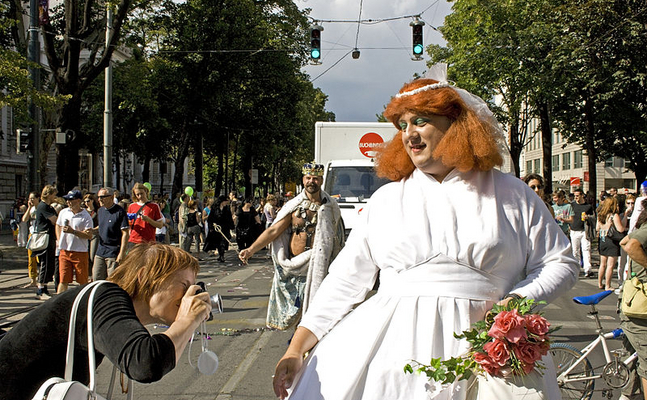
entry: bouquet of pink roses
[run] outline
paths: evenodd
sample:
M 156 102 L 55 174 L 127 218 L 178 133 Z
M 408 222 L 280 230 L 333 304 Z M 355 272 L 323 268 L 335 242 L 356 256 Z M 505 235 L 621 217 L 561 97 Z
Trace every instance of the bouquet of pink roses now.
M 536 302 L 532 299 L 511 299 L 506 306 L 495 305 L 484 320 L 474 323 L 471 329 L 454 335 L 458 339 L 466 339 L 472 346 L 466 355 L 459 357 L 453 357 L 448 360 L 432 359 L 430 364 L 422 364 L 413 360 L 414 365 L 408 364 L 403 369 L 408 373 L 416 372 L 426 374 L 428 379 L 443 384 L 453 383 L 457 380 L 468 379 L 474 374 L 488 373 L 493 376 L 507 377 L 513 375 L 524 376 L 535 370 L 540 370 L 545 368 L 539 360 L 548 353 L 550 346 L 550 334 L 556 330 L 550 328 L 549 322 L 539 313 L 532 312 L 536 304 L 544 304 L 544 302 Z

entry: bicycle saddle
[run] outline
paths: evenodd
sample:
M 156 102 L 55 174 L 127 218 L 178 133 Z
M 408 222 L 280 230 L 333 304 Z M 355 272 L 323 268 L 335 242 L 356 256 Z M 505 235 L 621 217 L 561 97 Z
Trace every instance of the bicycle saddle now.
M 607 290 L 591 295 L 587 296 L 583 296 L 573 297 L 573 301 L 579 304 L 588 305 L 594 305 L 598 303 L 609 295 L 615 291 L 612 290 Z

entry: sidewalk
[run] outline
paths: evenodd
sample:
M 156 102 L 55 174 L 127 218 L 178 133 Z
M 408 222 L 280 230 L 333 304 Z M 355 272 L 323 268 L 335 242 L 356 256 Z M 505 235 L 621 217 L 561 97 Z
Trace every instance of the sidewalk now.
M 27 250 L 16 245 L 11 231 L 3 229 L 0 233 L 0 329 L 7 330 L 20 320 L 29 312 L 43 302 L 35 297 L 35 288 L 23 288 L 29 281 L 27 273 L 28 256 Z

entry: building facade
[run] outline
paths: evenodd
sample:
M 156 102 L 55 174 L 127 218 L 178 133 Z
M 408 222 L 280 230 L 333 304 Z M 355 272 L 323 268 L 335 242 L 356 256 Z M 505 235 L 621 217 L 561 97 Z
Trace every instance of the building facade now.
M 552 136 L 552 175 L 551 179 L 553 190 L 564 190 L 568 193 L 577 186 L 588 192 L 591 186 L 589 177 L 588 158 L 581 146 L 567 142 L 559 132 L 554 130 Z M 637 191 L 637 184 L 634 172 L 625 168 L 624 158 L 613 157 L 603 162 L 596 163 L 597 180 L 596 185 L 598 191 L 607 190 L 614 187 L 621 193 Z M 543 159 L 541 137 L 537 125 L 538 120 L 533 120 L 528 128 L 530 132 L 538 132 L 527 136 L 532 138 L 521 153 L 520 166 L 522 177 L 530 173 L 535 173 L 543 175 Z M 596 198 L 599 193 L 595 193 Z

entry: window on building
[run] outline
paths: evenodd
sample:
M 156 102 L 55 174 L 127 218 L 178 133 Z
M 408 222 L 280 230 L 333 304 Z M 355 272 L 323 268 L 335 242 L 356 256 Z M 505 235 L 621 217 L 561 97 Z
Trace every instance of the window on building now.
M 574 163 L 573 167 L 574 169 L 583 167 L 583 154 L 582 150 L 579 150 L 574 152 Z
M 605 162 L 605 167 L 613 167 L 613 157 L 606 159 Z
M 559 165 L 559 155 L 553 155 L 552 158 L 552 167 L 553 171 L 558 171 L 560 170 Z
M 570 152 L 567 152 L 562 154 L 562 170 L 567 170 L 571 169 L 571 156 Z
M 534 162 L 534 172 L 540 174 L 541 172 L 541 167 L 540 163 L 541 159 L 535 159 Z
M 528 161 L 526 161 L 526 174 L 528 174 L 532 173 L 532 161 L 530 160 Z

